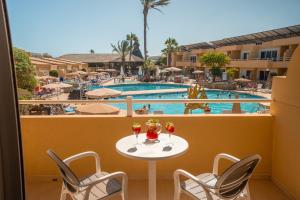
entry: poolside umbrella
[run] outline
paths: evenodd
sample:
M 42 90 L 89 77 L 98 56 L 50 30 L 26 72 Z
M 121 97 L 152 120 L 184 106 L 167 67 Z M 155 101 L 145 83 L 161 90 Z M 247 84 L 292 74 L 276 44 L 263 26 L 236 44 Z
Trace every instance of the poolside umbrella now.
M 97 75 L 99 73 L 97 72 L 89 72 L 86 74 L 91 75 Z
M 192 73 L 194 74 L 200 74 L 204 73 L 204 71 L 198 70 L 197 70 Z
M 234 79 L 235 82 L 246 83 L 247 82 L 251 82 L 251 80 L 250 79 L 242 78 L 237 78 L 239 79 Z
M 107 70 L 103 69 L 97 69 L 96 72 L 105 72 Z
M 125 67 L 121 66 L 120 71 L 120 75 L 122 76 L 126 75 L 124 73 L 124 68 Z
M 172 76 L 174 77 L 175 75 L 174 74 L 175 72 L 179 72 L 183 70 L 180 69 L 175 67 L 171 67 L 164 69 L 168 71 L 168 72 L 172 72 Z
M 161 75 L 163 73 L 167 73 L 169 71 L 165 70 L 160 70 Z
M 116 72 L 118 70 L 112 69 L 107 69 L 104 71 L 111 72 Z
M 113 106 L 101 103 L 93 103 L 95 104 L 90 104 L 78 106 L 76 109 L 76 112 L 82 114 L 88 115 L 105 114 L 118 114 L 120 111 L 120 109 Z
M 105 98 L 116 97 L 120 95 L 121 95 L 121 91 L 111 89 L 107 88 L 102 88 L 98 89 L 86 92 L 85 95 L 89 98 L 97 99 L 98 98 Z
M 88 73 L 83 71 L 82 71 L 78 71 L 76 72 L 80 75 L 86 75 Z
M 178 72 L 182 71 L 182 69 L 174 67 L 171 67 L 164 69 L 170 72 Z

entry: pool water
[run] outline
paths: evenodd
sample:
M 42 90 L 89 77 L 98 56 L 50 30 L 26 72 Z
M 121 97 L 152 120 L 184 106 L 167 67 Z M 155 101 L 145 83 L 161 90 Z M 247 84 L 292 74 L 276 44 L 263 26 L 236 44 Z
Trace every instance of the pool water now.
M 190 86 L 175 84 L 154 84 L 141 83 L 137 84 L 123 84 L 106 86 L 104 87 L 109 88 L 116 90 L 123 91 L 121 92 L 128 91 L 136 91 L 149 90 L 153 90 L 170 89 L 174 89 L 187 88 Z M 103 87 L 104 86 L 92 86 L 91 85 L 90 90 L 92 90 Z
M 186 88 L 190 87 L 186 85 L 174 84 L 163 84 L 141 83 L 136 84 L 121 84 L 117 85 L 105 86 L 105 87 L 121 91 L 136 91 L 149 90 L 170 89 Z M 184 114 L 185 106 L 183 103 L 173 103 L 171 104 L 150 104 L 150 114 L 154 111 L 163 111 L 164 114 Z M 146 94 L 132 95 L 134 99 L 187 99 L 187 92 L 180 92 L 176 93 L 170 93 L 150 94 Z M 237 93 L 233 92 L 226 91 L 220 90 L 207 90 L 206 93 L 209 99 L 234 99 Z M 210 103 L 209 105 L 212 114 L 221 114 L 225 110 L 232 110 L 232 103 Z M 241 109 L 247 113 L 255 113 L 266 109 L 265 106 L 258 103 L 241 103 Z M 264 99 L 262 97 L 243 93 L 239 93 L 239 99 Z M 111 104 L 123 110 L 127 110 L 127 106 L 124 102 L 119 104 Z M 134 110 L 141 109 L 144 105 L 148 106 L 148 104 L 134 104 L 133 107 Z M 197 109 L 192 112 L 192 114 L 201 114 L 205 112 L 201 109 Z M 104 86 L 91 86 L 90 89 L 93 90 Z M 125 99 L 127 96 L 121 96 L 113 99 Z
M 164 114 L 184 114 L 185 105 L 182 103 L 174 103 L 170 104 L 150 104 L 150 112 L 156 111 L 158 110 L 163 111 Z M 159 94 L 137 95 L 133 95 L 133 99 L 187 99 L 187 92 L 183 92 L 179 93 L 169 93 Z M 219 90 L 209 90 L 205 92 L 207 93 L 208 99 L 229 99 L 230 97 L 234 99 L 236 93 L 230 92 L 226 92 Z M 221 114 L 225 110 L 232 110 L 232 103 L 210 103 L 209 105 L 212 114 Z M 255 113 L 259 111 L 265 110 L 265 107 L 258 103 L 241 103 L 241 109 L 247 113 Z M 239 99 L 262 99 L 262 97 L 246 94 L 239 94 Z M 133 106 L 133 110 L 140 109 L 145 105 L 149 104 L 134 104 Z M 126 110 L 126 104 L 115 104 L 113 105 L 121 109 Z M 201 109 L 197 109 L 192 112 L 192 114 L 200 114 L 205 112 Z M 127 98 L 123 96 L 115 98 L 118 99 L 122 99 Z

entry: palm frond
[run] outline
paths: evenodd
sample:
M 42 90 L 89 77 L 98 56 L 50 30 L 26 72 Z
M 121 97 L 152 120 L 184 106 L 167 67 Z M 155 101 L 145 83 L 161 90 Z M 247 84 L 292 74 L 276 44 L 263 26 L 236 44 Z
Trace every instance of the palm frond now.
M 159 0 L 157 1 L 153 1 L 151 5 L 152 9 L 154 7 L 159 7 L 166 6 L 170 4 L 170 0 Z

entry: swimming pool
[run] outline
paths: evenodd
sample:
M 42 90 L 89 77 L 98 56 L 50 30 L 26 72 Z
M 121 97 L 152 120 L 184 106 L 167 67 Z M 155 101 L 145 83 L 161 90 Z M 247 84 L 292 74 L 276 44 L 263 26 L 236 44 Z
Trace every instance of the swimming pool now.
M 163 111 L 164 114 L 184 114 L 185 105 L 182 103 L 175 104 L 173 103 L 171 104 L 150 104 L 150 112 L 156 111 L 158 110 Z M 182 92 L 178 93 L 171 93 L 157 94 L 137 95 L 133 95 L 133 99 L 187 99 L 187 92 Z M 207 90 L 206 93 L 209 99 L 229 99 L 230 95 L 234 99 L 236 93 L 218 90 Z M 212 114 L 221 114 L 225 110 L 232 110 L 232 103 L 210 103 L 209 105 Z M 241 103 L 241 109 L 247 113 L 254 113 L 267 109 L 259 103 Z M 240 93 L 239 96 L 240 99 L 264 99 L 258 96 Z M 140 109 L 145 105 L 149 104 L 134 104 L 133 106 L 133 110 Z M 115 104 L 115 106 L 121 109 L 126 110 L 126 104 Z M 194 114 L 201 114 L 205 111 L 198 109 L 191 112 Z M 121 97 L 117 97 L 117 99 L 123 99 L 127 97 L 122 96 Z
M 122 84 L 105 86 L 104 87 L 109 88 L 116 90 L 123 91 L 121 92 L 130 91 L 134 91 L 151 90 L 155 90 L 170 89 L 174 89 L 187 88 L 190 86 L 178 84 L 169 84 L 151 83 L 139 83 L 137 84 Z M 90 90 L 93 90 L 104 86 L 93 86 L 92 86 L 91 85 Z
M 131 91 L 156 90 L 167 89 L 176 89 L 189 88 L 190 86 L 178 84 L 144 83 L 140 83 L 136 84 L 122 84 L 106 86 L 105 87 L 117 90 L 124 92 Z M 171 104 L 150 104 L 150 114 L 154 111 L 163 111 L 164 114 L 184 114 L 185 105 L 182 103 L 173 103 Z M 170 93 L 148 94 L 144 94 L 132 95 L 134 99 L 187 99 L 187 92 L 179 92 L 175 93 Z M 205 90 L 209 100 L 210 99 L 224 99 L 235 98 L 236 92 L 225 91 L 221 90 Z M 210 103 L 209 105 L 212 114 L 221 114 L 225 110 L 232 110 L 232 103 Z M 258 103 L 241 103 L 241 109 L 247 113 L 255 113 L 266 109 L 265 106 Z M 239 93 L 239 99 L 265 99 L 262 97 L 248 94 L 244 93 Z M 124 103 L 120 104 L 111 104 L 123 110 L 127 110 L 127 105 Z M 133 107 L 134 110 L 141 109 L 144 105 L 148 106 L 148 104 L 134 104 Z M 205 112 L 201 109 L 198 109 L 191 112 L 194 114 L 201 114 Z M 91 86 L 91 90 L 99 88 L 103 86 Z M 127 96 L 121 96 L 113 99 L 125 99 Z

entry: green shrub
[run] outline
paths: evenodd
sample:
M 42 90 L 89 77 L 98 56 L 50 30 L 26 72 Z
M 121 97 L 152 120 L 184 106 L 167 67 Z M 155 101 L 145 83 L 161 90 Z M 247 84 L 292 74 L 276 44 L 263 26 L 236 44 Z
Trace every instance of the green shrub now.
M 206 66 L 211 68 L 211 70 L 213 77 L 214 82 L 216 76 L 221 76 L 222 74 L 222 72 L 220 68 L 224 67 L 230 63 L 230 57 L 229 57 L 223 53 L 217 52 L 209 52 L 199 57 L 200 63 L 203 65 L 201 66 Z
M 218 77 L 222 76 L 222 71 L 220 67 L 215 67 L 214 65 L 211 69 L 211 74 L 212 72 L 213 77 Z
M 17 82 L 18 88 L 24 89 L 29 91 L 33 91 L 34 87 L 36 86 L 37 82 L 34 76 L 34 69 L 29 57 L 29 56 L 24 50 L 16 48 L 13 48 L 13 53 L 15 66 L 16 70 Z
M 53 77 L 58 77 L 58 75 L 59 75 L 57 70 L 51 70 L 50 72 L 49 70 L 49 75 Z
M 17 89 L 18 95 L 18 99 L 21 100 L 29 100 L 31 99 L 33 95 L 32 92 L 29 91 L 21 88 L 19 88 Z

